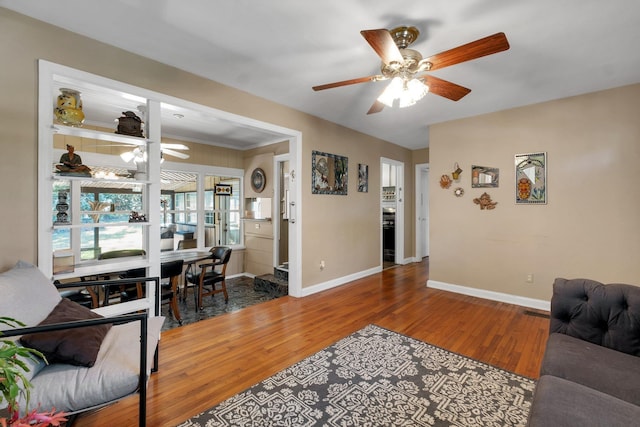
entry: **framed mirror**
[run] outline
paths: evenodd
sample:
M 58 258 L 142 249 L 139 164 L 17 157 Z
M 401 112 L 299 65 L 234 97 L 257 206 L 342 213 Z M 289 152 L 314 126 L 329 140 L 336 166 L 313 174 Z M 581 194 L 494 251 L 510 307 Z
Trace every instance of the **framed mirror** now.
M 497 188 L 499 185 L 499 169 L 497 168 L 481 166 L 472 165 L 472 188 Z
M 546 167 L 547 163 L 546 152 L 532 153 L 515 155 L 515 186 L 516 204 L 547 204 L 547 192 L 546 184 L 547 178 Z

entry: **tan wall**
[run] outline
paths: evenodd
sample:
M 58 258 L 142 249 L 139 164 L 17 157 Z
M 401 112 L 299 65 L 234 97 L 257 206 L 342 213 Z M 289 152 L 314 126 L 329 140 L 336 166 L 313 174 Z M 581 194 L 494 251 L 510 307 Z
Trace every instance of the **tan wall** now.
M 305 244 L 303 251 L 303 273 L 307 283 L 315 284 L 331 280 L 333 276 L 340 277 L 380 265 L 381 252 L 380 235 L 380 157 L 385 157 L 405 163 L 405 190 L 408 195 L 405 213 L 405 257 L 412 257 L 414 252 L 413 239 L 413 212 L 410 208 L 414 190 L 411 151 L 403 150 L 392 144 L 367 137 L 354 131 L 350 131 L 328 122 L 318 120 L 317 126 L 323 125 L 322 129 L 307 138 L 302 155 L 303 167 L 311 164 L 311 151 L 315 150 L 348 157 L 348 196 L 311 194 L 312 180 L 311 171 L 309 167 L 302 171 L 301 181 L 304 205 L 303 223 Z M 369 165 L 369 190 L 366 194 L 357 191 L 357 172 L 359 163 Z M 325 262 L 324 270 L 319 269 L 321 260 Z
M 380 229 L 378 207 L 379 157 L 384 156 L 406 162 L 407 191 L 413 186 L 410 151 L 249 94 L 63 30 L 0 8 L 0 39 L 20 41 L 15 43 L 0 43 L 0 57 L 8 59 L 0 71 L 0 90 L 4 102 L 0 103 L 0 144 L 4 155 L 0 157 L 1 199 L 12 208 L 3 210 L 0 225 L 0 270 L 7 269 L 19 259 L 36 262 L 37 231 L 36 227 L 37 191 L 37 59 L 43 59 L 222 110 L 300 131 L 302 135 L 302 164 L 296 172 L 302 186 L 302 286 L 306 286 L 335 279 L 378 266 L 380 259 Z M 313 149 L 349 156 L 350 170 L 348 197 L 311 195 L 311 153 Z M 369 193 L 357 193 L 356 163 L 369 163 L 371 185 Z M 412 211 L 407 209 L 407 227 L 405 237 L 405 256 L 412 256 Z M 320 259 L 326 260 L 327 268 L 321 272 L 318 267 Z
M 413 163 L 414 165 L 419 164 L 429 163 L 429 150 L 430 149 L 426 148 L 425 149 L 421 149 L 412 151 L 412 155 Z
M 605 282 L 640 283 L 640 222 L 638 218 L 640 199 L 636 185 L 640 180 L 640 119 L 640 84 L 431 126 L 430 132 L 430 280 L 545 300 L 550 300 L 553 280 L 557 277 L 586 277 Z M 546 151 L 548 156 L 548 205 L 516 205 L 514 201 L 514 154 Z M 471 201 L 485 190 L 471 188 L 470 168 L 472 164 L 500 168 L 499 188 L 486 190 L 498 204 L 494 211 L 482 211 Z M 460 185 L 466 190 L 463 198 L 455 198 L 451 190 L 442 190 L 438 183 L 440 175 L 450 172 L 455 161 L 464 169 Z M 527 273 L 534 273 L 534 284 L 525 283 Z
M 244 194 L 246 198 L 254 198 L 258 197 L 263 198 L 273 198 L 274 194 L 273 171 L 273 164 L 274 152 L 269 152 L 246 158 L 245 157 L 244 166 Z M 251 183 L 251 175 L 256 168 L 261 168 L 264 172 L 266 177 L 264 189 L 259 193 L 253 190 Z

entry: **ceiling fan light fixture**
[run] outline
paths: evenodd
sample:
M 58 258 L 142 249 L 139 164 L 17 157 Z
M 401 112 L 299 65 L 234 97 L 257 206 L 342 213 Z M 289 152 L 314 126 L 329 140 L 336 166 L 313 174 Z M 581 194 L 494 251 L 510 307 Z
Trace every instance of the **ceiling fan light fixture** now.
M 428 92 L 429 88 L 421 80 L 417 79 L 412 79 L 403 84 L 403 90 L 400 96 L 400 100 L 399 107 L 403 108 L 414 105 L 418 101 L 422 99 Z
M 407 83 L 407 91 L 410 92 L 412 97 L 417 101 L 423 98 L 429 91 L 429 87 L 422 80 L 414 78 Z
M 413 105 L 427 94 L 429 90 L 428 86 L 418 79 L 405 80 L 400 77 L 394 77 L 390 83 L 378 98 L 378 101 L 391 108 L 396 98 L 399 100 L 399 107 L 402 108 L 408 107 Z
M 132 160 L 134 164 L 143 163 L 147 161 L 147 151 L 141 150 L 138 146 L 134 150 L 126 152 L 120 154 L 121 159 L 126 162 L 131 162 Z
M 378 98 L 378 101 L 391 108 L 395 99 L 398 98 L 403 88 L 403 80 L 399 77 L 394 77 L 381 94 Z
M 410 91 L 408 90 L 403 90 L 400 95 L 399 98 L 399 107 L 401 108 L 405 108 L 414 105 L 417 101 L 412 95 Z
M 120 154 L 121 159 L 125 162 L 127 162 L 127 163 L 131 161 L 135 158 L 135 153 L 134 155 L 133 151 L 128 151 Z

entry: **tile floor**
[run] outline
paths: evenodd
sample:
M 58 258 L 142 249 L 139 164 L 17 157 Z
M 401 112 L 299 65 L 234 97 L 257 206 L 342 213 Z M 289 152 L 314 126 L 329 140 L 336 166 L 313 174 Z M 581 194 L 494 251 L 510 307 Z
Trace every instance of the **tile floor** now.
M 272 291 L 261 289 L 254 289 L 254 279 L 247 276 L 241 276 L 227 279 L 227 289 L 229 296 L 229 301 L 225 304 L 223 294 L 217 294 L 210 296 L 204 298 L 204 309 L 196 312 L 193 292 L 193 288 L 189 289 L 184 301 L 179 301 L 179 307 L 184 325 L 218 315 L 239 310 L 252 305 L 278 298 L 280 295 Z M 166 330 L 180 326 L 179 324 L 169 312 L 169 304 L 163 304 L 161 308 L 162 315 L 167 316 L 162 330 Z

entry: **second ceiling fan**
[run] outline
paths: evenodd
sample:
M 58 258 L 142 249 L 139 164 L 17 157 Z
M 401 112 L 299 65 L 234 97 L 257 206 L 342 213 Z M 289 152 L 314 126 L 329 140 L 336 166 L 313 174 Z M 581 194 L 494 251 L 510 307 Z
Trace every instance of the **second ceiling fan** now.
M 418 28 L 403 26 L 389 30 L 385 29 L 363 30 L 361 34 L 382 60 L 381 74 L 314 86 L 313 90 L 317 91 L 354 84 L 387 80 L 391 81 L 370 108 L 367 114 L 379 113 L 386 106 L 392 106 L 397 98 L 400 108 L 412 105 L 429 92 L 456 101 L 468 94 L 471 90 L 451 82 L 424 73 L 496 53 L 509 49 L 509 44 L 504 33 L 500 32 L 423 59 L 418 51 L 408 48 L 419 36 Z

